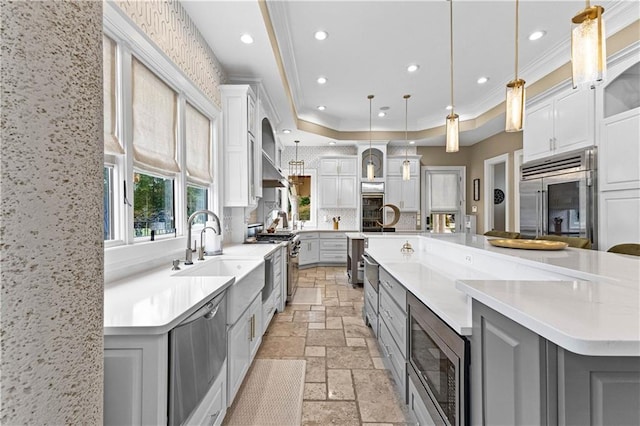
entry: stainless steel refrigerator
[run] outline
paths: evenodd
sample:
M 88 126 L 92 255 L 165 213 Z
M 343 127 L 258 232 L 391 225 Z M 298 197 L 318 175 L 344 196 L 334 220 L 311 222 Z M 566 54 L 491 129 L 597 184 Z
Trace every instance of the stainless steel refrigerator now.
M 542 235 L 556 235 L 589 238 L 595 250 L 597 246 L 597 227 L 596 152 L 594 148 L 555 156 L 548 159 L 526 163 L 521 166 L 520 181 L 520 232 L 522 236 L 531 238 Z

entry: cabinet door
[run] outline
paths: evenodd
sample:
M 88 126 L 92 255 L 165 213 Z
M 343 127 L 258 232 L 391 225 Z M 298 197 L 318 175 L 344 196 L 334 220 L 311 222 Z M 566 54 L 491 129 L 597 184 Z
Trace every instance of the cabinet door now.
M 473 327 L 471 347 L 471 402 L 472 424 L 500 425 L 547 424 L 546 404 L 546 369 L 545 340 L 540 336 L 478 302 L 474 300 L 472 305 Z
M 339 174 L 343 175 L 356 176 L 357 172 L 357 162 L 356 158 L 348 158 L 344 159 L 339 159 L 339 168 L 338 170 Z
M 604 119 L 600 123 L 601 128 L 600 133 L 601 137 L 598 155 L 600 172 L 598 176 L 600 191 L 640 188 L 640 169 L 638 165 L 640 154 L 640 107 L 631 111 L 627 111 Z
M 555 102 L 554 121 L 554 153 L 559 153 L 590 146 L 594 144 L 594 118 L 595 94 L 593 90 L 570 90 L 569 92 L 556 98 Z M 529 126 L 530 122 L 525 124 Z
M 250 323 L 250 342 L 249 346 L 250 356 L 250 361 L 253 359 L 261 343 L 263 330 L 262 323 L 262 296 L 260 292 L 256 297 L 249 309 L 249 313 L 252 323 Z
M 635 242 L 640 241 L 640 223 L 637 218 L 640 217 L 640 189 L 632 190 L 610 191 L 604 191 L 599 194 L 599 215 L 598 219 L 599 237 L 598 246 L 603 250 L 607 250 L 611 247 L 617 244 Z
M 319 175 L 338 175 L 339 159 L 333 159 L 321 158 L 319 164 L 320 162 L 320 168 Z
M 404 158 L 397 157 L 391 158 L 388 157 L 387 162 L 387 177 L 394 176 L 401 176 L 402 174 L 402 166 L 404 159 Z
M 357 203 L 356 194 L 356 176 L 339 176 L 338 179 L 338 206 L 342 208 L 356 208 Z
M 228 330 L 228 404 L 230 407 L 232 403 L 245 375 L 248 370 L 250 359 L 249 347 L 251 315 L 244 315 Z
M 411 176 L 411 179 L 407 181 L 402 181 L 402 194 L 403 198 L 402 207 L 401 211 L 411 212 L 418 211 L 420 203 L 419 196 L 419 176 Z
M 335 208 L 339 207 L 339 180 L 338 176 L 321 176 L 319 179 L 320 198 L 318 208 Z
M 553 106 L 551 100 L 536 106 L 527 111 L 523 135 L 523 148 L 524 162 L 544 157 L 550 154 L 552 149 L 553 137 Z
M 398 175 L 389 175 L 386 182 L 385 199 L 385 204 L 393 204 L 402 209 L 402 203 L 403 199 L 402 194 L 402 177 Z M 390 165 L 389 171 L 391 171 L 391 163 Z

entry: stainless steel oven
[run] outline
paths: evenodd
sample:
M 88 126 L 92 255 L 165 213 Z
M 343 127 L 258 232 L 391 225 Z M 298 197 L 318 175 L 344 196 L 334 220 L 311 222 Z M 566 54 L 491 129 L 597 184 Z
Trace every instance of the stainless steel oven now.
M 407 296 L 409 327 L 409 375 L 435 425 L 468 425 L 470 421 L 469 410 L 470 401 L 469 396 L 469 341 L 455 332 L 427 307 L 414 296 L 410 292 Z
M 169 425 L 180 425 L 184 423 L 198 406 L 217 378 L 226 359 L 227 353 L 226 322 L 226 312 L 225 293 L 213 299 L 169 332 L 169 342 L 170 348 L 169 357 Z
M 265 265 L 265 285 L 262 291 L 262 301 L 264 302 L 268 300 L 272 293 L 275 288 L 274 275 L 273 254 L 270 254 L 264 257 Z

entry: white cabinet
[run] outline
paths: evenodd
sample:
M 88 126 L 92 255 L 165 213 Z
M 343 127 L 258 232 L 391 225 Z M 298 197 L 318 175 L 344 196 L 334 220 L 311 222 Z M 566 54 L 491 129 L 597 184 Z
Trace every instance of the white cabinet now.
M 347 239 L 343 232 L 328 232 L 324 233 L 320 233 L 319 244 L 319 259 L 320 263 L 328 263 L 345 264 L 347 260 Z
M 261 183 L 262 177 L 259 168 L 261 164 L 261 147 L 256 141 L 256 131 L 257 133 L 255 94 L 249 85 L 220 85 L 222 99 L 223 117 L 224 185 L 224 207 L 240 207 L 255 206 L 257 202 L 257 194 L 261 192 Z
M 558 94 L 551 95 L 527 106 L 523 137 L 524 163 L 533 160 L 594 145 L 595 126 L 594 121 L 595 96 L 593 90 L 579 90 L 567 89 Z
M 357 156 L 344 156 L 342 157 L 331 157 L 321 158 L 319 162 L 319 185 L 320 191 L 318 208 L 351 208 L 355 209 L 357 206 Z
M 299 266 L 303 266 L 319 262 L 319 246 L 318 233 L 304 233 L 300 234 L 300 248 L 298 260 Z
M 636 48 L 615 64 L 609 64 L 607 84 L 599 87 L 596 92 L 596 113 L 598 128 L 598 177 L 599 199 L 598 205 L 599 213 L 599 247 L 604 251 L 617 244 L 640 242 L 640 169 L 640 81 L 638 77 L 640 70 L 640 63 L 637 58 L 640 48 Z
M 251 304 L 234 325 L 229 328 L 228 333 L 228 406 L 231 406 L 237 392 L 249 368 L 251 362 L 262 340 L 262 307 L 261 292 L 254 299 Z
M 410 164 L 410 178 L 407 182 L 402 179 L 402 169 L 405 159 L 404 155 L 399 157 L 388 157 L 387 173 L 385 197 L 385 203 L 395 205 L 403 212 L 417 212 L 420 207 L 420 178 L 419 174 L 420 166 L 420 156 L 410 156 L 406 157 Z

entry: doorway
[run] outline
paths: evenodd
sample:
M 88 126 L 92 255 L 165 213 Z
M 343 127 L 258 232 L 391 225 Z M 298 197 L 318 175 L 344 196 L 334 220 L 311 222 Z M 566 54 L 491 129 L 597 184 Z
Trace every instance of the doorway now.
M 421 195 L 423 216 L 422 227 L 424 231 L 435 233 L 449 233 L 464 232 L 463 225 L 463 219 L 466 212 L 465 208 L 466 180 L 466 166 L 422 166 L 421 171 L 421 183 L 422 191 Z
M 484 178 L 485 184 L 484 191 L 485 195 L 484 210 L 484 232 L 491 230 L 506 231 L 510 231 L 510 208 L 511 204 L 509 172 L 510 168 L 509 153 L 504 154 L 488 159 L 484 161 Z

